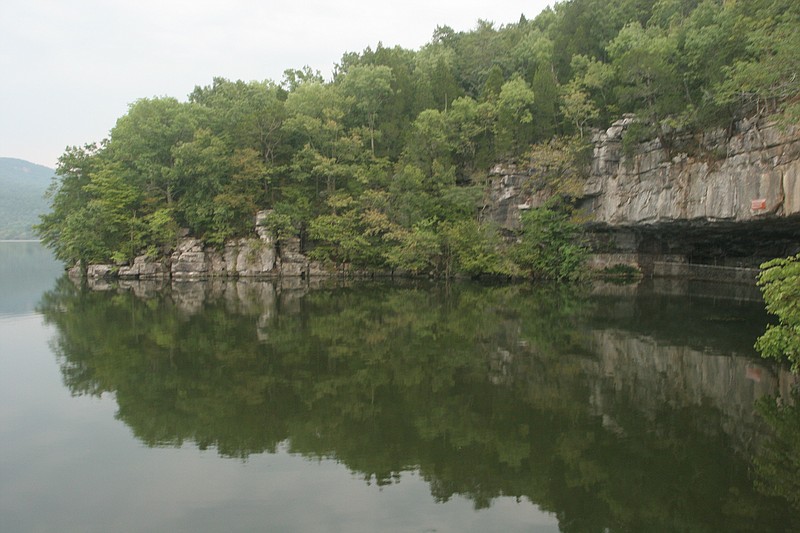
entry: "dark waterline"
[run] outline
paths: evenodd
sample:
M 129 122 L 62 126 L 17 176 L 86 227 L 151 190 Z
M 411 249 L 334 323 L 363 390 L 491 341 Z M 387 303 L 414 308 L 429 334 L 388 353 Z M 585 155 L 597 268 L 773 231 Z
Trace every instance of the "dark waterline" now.
M 572 289 L 555 287 L 407 284 L 354 284 L 346 287 L 237 282 L 174 284 L 165 288 L 139 282 L 88 290 L 59 277 L 61 270 L 38 245 L 23 251 L 14 244 L 0 244 L 0 294 L 14 294 L 0 309 L 0 530 L 5 531 L 603 531 L 785 531 L 797 526 L 797 499 L 780 491 L 797 477 L 797 415 L 791 406 L 791 375 L 759 359 L 751 346 L 768 320 L 754 292 L 674 282 Z M 776 395 L 791 407 L 775 410 Z

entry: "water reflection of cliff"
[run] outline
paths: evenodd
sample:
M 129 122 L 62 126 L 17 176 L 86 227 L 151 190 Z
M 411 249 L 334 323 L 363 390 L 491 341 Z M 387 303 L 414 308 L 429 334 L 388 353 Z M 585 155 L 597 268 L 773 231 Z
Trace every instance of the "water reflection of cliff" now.
M 275 450 L 283 442 L 292 451 L 313 457 L 334 457 L 377 484 L 397 482 L 407 470 L 416 470 L 429 481 L 434 498 L 441 501 L 462 493 L 483 507 L 502 494 L 524 497 L 557 514 L 564 531 L 678 529 L 719 530 L 782 529 L 795 518 L 782 494 L 763 495 L 753 483 L 750 460 L 768 427 L 754 411 L 754 401 L 781 393 L 781 371 L 761 364 L 737 339 L 763 311 L 739 300 L 699 300 L 646 290 L 613 295 L 550 287 L 451 285 L 359 285 L 337 288 L 250 282 L 213 282 L 153 287 L 139 283 L 87 292 L 64 280 L 42 300 L 41 311 L 58 328 L 57 349 L 66 384 L 75 393 L 115 392 L 120 418 L 148 445 L 178 445 L 187 441 L 235 458 Z M 708 329 L 696 326 L 700 316 L 711 317 Z
M 658 280 L 629 296 L 608 298 L 600 288 L 593 299 L 607 311 L 595 317 L 589 349 L 598 357 L 587 374 L 602 376 L 593 390 L 592 403 L 598 412 L 613 417 L 613 403 L 626 397 L 652 418 L 666 407 L 677 409 L 693 406 L 705 406 L 719 413 L 719 427 L 743 450 L 750 449 L 765 428 L 755 409 L 755 401 L 766 396 L 777 396 L 788 399 L 797 379 L 785 369 L 760 360 L 752 347 L 754 339 L 762 333 L 767 320 L 760 299 L 753 298 L 751 292 L 738 285 L 712 286 L 702 283 L 682 286 L 668 280 Z M 710 430 L 700 420 L 699 430 Z

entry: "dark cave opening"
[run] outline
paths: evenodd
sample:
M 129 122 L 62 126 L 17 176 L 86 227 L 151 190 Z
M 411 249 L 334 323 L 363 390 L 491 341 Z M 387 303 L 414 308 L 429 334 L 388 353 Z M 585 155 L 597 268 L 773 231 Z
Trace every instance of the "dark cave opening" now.
M 598 253 L 636 254 L 642 258 L 648 257 L 655 261 L 676 259 L 691 264 L 751 268 L 756 268 L 763 262 L 776 257 L 785 257 L 800 253 L 800 216 L 788 217 L 771 217 L 747 221 L 710 221 L 706 220 L 662 222 L 644 225 L 617 227 L 599 225 L 588 228 L 593 250 Z

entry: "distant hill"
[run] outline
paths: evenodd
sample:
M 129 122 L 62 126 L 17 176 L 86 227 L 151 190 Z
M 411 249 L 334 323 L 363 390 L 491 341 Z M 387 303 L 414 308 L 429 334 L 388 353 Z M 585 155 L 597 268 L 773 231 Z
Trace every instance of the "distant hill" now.
M 0 239 L 29 239 L 36 238 L 31 227 L 39 221 L 39 215 L 47 211 L 48 203 L 43 197 L 54 175 L 54 169 L 19 159 L 0 157 Z

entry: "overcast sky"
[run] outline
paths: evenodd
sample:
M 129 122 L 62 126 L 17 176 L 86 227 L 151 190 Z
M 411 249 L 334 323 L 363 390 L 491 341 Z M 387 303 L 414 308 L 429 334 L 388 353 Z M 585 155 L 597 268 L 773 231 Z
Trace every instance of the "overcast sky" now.
M 308 65 L 329 77 L 335 63 L 348 51 L 360 51 L 378 44 L 416 49 L 428 42 L 437 25 L 447 25 L 460 32 L 474 28 L 479 18 L 501 25 L 518 21 L 521 14 L 533 19 L 551 0 L 405 0 L 389 2 L 358 0 L 323 1 L 319 0 L 1 0 L 0 11 L 0 157 L 16 157 L 52 167 L 67 146 L 102 140 L 136 98 L 171 95 L 184 101 L 195 85 L 208 85 L 216 75 L 231 79 L 280 81 L 284 70 Z

